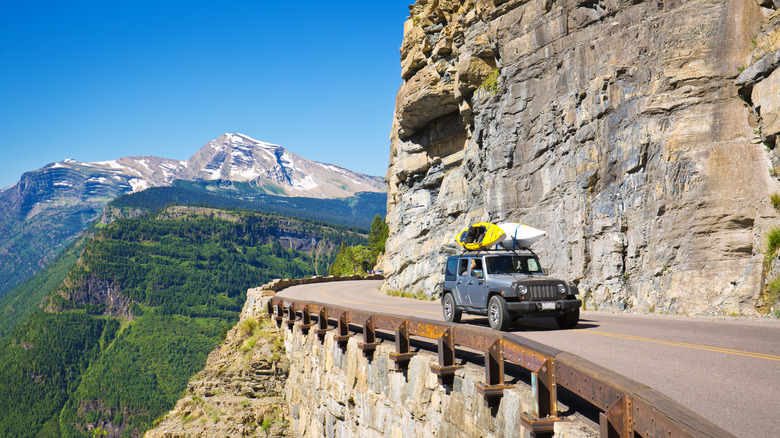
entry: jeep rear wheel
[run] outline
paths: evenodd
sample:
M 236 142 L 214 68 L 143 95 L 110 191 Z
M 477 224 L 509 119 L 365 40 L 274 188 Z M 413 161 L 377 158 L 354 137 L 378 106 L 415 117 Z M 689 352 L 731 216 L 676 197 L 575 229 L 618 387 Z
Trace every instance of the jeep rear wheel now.
M 450 322 L 460 322 L 462 315 L 461 310 L 457 309 L 452 293 L 446 293 L 442 300 L 442 308 L 443 314 L 445 321 Z
M 577 325 L 579 320 L 580 312 L 579 307 L 573 311 L 560 316 L 555 317 L 556 321 L 560 328 L 565 329 L 573 329 Z
M 507 310 L 504 298 L 498 295 L 495 295 L 490 298 L 488 306 L 488 318 L 490 326 L 495 330 L 504 331 L 508 329 L 512 320 Z

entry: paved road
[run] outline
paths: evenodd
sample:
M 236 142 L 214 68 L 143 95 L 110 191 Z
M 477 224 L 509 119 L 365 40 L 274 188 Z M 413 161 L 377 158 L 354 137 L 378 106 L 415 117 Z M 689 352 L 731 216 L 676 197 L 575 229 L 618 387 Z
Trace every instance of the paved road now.
M 586 311 L 581 313 L 580 323 L 575 330 L 559 330 L 553 321 L 542 319 L 525 320 L 511 329 L 519 335 L 578 355 L 652 387 L 695 411 L 738 437 L 780 438 L 780 321 L 686 317 L 605 313 Z M 377 290 L 382 282 L 368 280 L 296 286 L 283 291 L 278 295 L 360 309 L 442 320 L 439 303 L 385 296 Z M 487 318 L 464 316 L 463 323 L 487 326 Z

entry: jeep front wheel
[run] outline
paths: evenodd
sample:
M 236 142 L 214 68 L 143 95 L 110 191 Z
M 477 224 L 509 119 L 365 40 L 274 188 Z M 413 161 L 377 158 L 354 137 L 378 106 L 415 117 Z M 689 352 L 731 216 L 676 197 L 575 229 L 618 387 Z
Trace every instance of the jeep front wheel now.
M 442 306 L 443 314 L 445 321 L 450 322 L 460 322 L 462 314 L 461 310 L 457 309 L 452 293 L 446 293 L 442 300 Z
M 555 317 L 557 323 L 560 328 L 565 329 L 573 329 L 578 324 L 580 313 L 578 308 L 573 311 L 560 316 Z
M 490 326 L 495 330 L 504 331 L 508 329 L 511 322 L 511 318 L 507 310 L 504 298 L 499 295 L 495 295 L 490 298 L 488 305 L 488 318 Z

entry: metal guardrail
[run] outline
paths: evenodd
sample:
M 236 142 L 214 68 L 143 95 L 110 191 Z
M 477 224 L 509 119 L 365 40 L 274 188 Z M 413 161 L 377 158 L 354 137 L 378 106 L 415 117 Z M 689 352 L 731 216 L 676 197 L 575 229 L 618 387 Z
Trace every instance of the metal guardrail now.
M 442 384 L 450 384 L 456 371 L 462 367 L 455 364 L 456 348 L 473 350 L 484 354 L 485 382 L 479 382 L 477 388 L 488 407 L 500 401 L 505 389 L 513 387 L 505 382 L 505 362 L 515 364 L 531 372 L 531 380 L 534 403 L 533 413 L 521 415 L 521 422 L 534 438 L 553 437 L 553 424 L 559 420 L 557 409 L 557 387 L 565 388 L 599 409 L 600 437 L 659 437 L 675 438 L 680 437 L 734 437 L 732 435 L 689 409 L 651 388 L 580 357 L 516 335 L 488 329 L 410 317 L 403 317 L 281 297 L 273 297 L 267 304 L 268 313 L 280 327 L 286 318 L 287 327 L 291 329 L 297 324 L 305 335 L 313 328 L 322 341 L 332 325 L 335 329 L 334 339 L 343 350 L 351 336 L 350 325 L 362 327 L 363 341 L 357 345 L 370 359 L 378 343 L 376 339 L 377 330 L 390 333 L 394 338 L 396 351 L 389 354 L 398 369 L 405 369 L 409 361 L 416 353 L 410 351 L 411 336 L 437 340 L 439 363 L 430 367 Z

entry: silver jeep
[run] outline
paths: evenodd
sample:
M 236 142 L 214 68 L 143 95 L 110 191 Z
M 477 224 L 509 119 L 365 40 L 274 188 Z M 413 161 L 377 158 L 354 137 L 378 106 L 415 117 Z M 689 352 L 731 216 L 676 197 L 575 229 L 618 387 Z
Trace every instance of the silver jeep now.
M 507 330 L 513 321 L 522 317 L 554 317 L 559 327 L 566 329 L 574 328 L 579 320 L 579 312 L 582 302 L 576 298 L 578 291 L 577 287 L 560 280 L 547 276 L 535 254 L 529 250 L 518 251 L 476 251 L 448 257 L 446 263 L 444 284 L 441 301 L 445 320 L 451 322 L 459 322 L 463 313 L 487 316 L 490 326 L 496 330 Z

